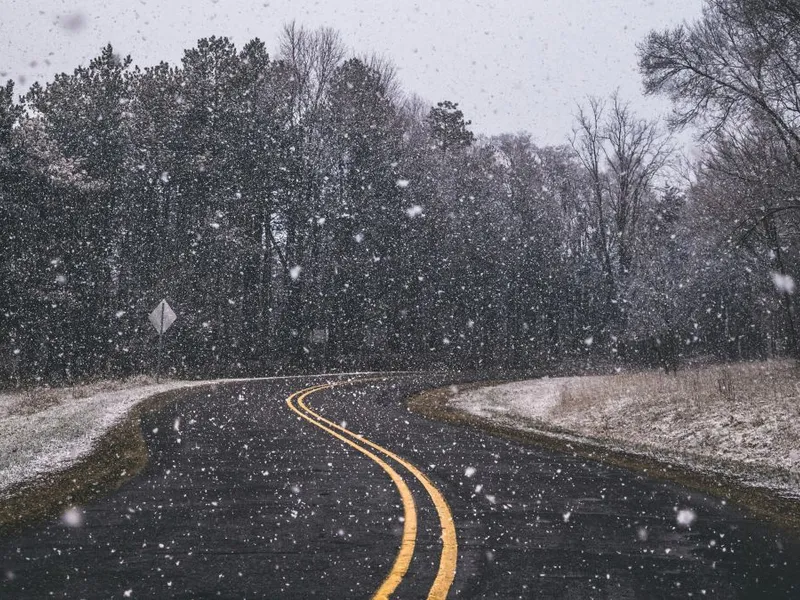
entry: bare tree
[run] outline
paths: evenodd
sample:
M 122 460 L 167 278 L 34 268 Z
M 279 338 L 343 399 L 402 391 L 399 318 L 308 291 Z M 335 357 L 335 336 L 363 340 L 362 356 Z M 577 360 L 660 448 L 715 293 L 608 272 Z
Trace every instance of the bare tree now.
M 396 106 L 402 105 L 405 99 L 404 93 L 397 74 L 397 69 L 391 59 L 383 55 L 374 53 L 358 57 L 360 61 L 366 65 L 370 70 L 378 76 L 378 84 L 382 90 L 382 96 Z
M 280 57 L 290 69 L 294 82 L 293 95 L 292 99 L 298 120 L 309 112 L 314 112 L 319 108 L 335 70 L 345 57 L 346 50 L 338 32 L 330 28 L 321 28 L 311 32 L 293 22 L 285 26 L 280 43 Z
M 637 117 L 626 103 L 615 93 L 608 102 L 595 98 L 588 98 L 588 108 L 580 107 L 571 139 L 571 145 L 589 180 L 591 191 L 587 207 L 589 232 L 594 250 L 602 265 L 608 284 L 609 300 L 617 303 L 623 282 L 632 266 L 637 244 L 642 208 L 652 190 L 657 176 L 663 170 L 672 154 L 671 138 L 664 133 L 658 123 Z
M 701 20 L 662 32 L 652 32 L 639 47 L 640 65 L 647 93 L 664 93 L 674 102 L 672 124 L 678 128 L 691 123 L 701 127 L 701 138 L 708 142 L 701 172 L 706 190 L 704 201 L 712 205 L 728 228 L 730 238 L 738 247 L 746 249 L 773 273 L 785 278 L 796 270 L 793 265 L 797 260 L 793 246 L 798 238 L 797 218 L 800 207 L 800 22 L 800 8 L 794 0 L 706 0 Z M 788 291 L 779 289 L 790 351 L 797 352 L 792 300 Z M 715 199 L 708 189 L 720 194 Z
M 800 69 L 797 58 L 800 53 L 800 10 L 795 2 L 787 0 L 707 0 L 701 20 L 662 32 L 652 31 L 639 47 L 640 67 L 648 94 L 662 93 L 670 97 L 674 104 L 673 125 L 680 127 L 692 123 L 700 126 L 707 135 L 724 129 L 734 130 L 748 121 L 754 112 L 759 113 L 786 147 L 793 161 L 800 167 Z
M 767 123 L 754 118 L 752 123 L 739 131 L 717 135 L 708 147 L 700 168 L 701 176 L 699 189 L 705 189 L 705 194 L 697 194 L 705 204 L 716 213 L 721 226 L 725 228 L 732 245 L 750 254 L 754 259 L 764 280 L 777 275 L 779 279 L 798 276 L 800 216 L 797 211 L 798 173 L 785 146 Z M 777 286 L 784 318 L 787 346 L 793 352 L 797 351 L 797 340 L 792 290 Z

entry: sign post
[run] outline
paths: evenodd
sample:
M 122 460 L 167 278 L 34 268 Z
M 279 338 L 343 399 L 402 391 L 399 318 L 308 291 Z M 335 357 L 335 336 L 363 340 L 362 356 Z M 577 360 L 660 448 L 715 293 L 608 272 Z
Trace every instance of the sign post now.
M 157 331 L 159 336 L 157 365 L 156 376 L 156 383 L 159 383 L 161 366 L 163 339 L 163 335 L 166 331 L 178 318 L 166 300 L 162 300 L 149 315 L 149 320 Z

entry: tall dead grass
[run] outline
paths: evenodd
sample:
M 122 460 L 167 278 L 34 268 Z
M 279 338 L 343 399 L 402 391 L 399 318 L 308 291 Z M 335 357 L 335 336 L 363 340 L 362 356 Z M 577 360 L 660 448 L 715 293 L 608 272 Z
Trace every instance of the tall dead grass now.
M 674 409 L 675 405 L 682 405 L 690 409 L 719 403 L 734 403 L 771 404 L 800 399 L 800 367 L 794 360 L 771 361 L 710 366 L 685 370 L 672 374 L 655 371 L 592 377 L 575 378 L 565 382 L 560 391 L 560 403 L 554 411 L 554 415 L 601 409 L 616 403 L 663 404 Z
M 82 399 L 103 393 L 155 384 L 155 378 L 145 375 L 139 375 L 123 380 L 103 380 L 87 384 L 60 388 L 53 388 L 44 386 L 32 388 L 15 393 L 0 395 L 0 404 L 6 404 L 0 407 L 0 414 L 10 415 L 32 415 L 52 407 L 74 400 Z

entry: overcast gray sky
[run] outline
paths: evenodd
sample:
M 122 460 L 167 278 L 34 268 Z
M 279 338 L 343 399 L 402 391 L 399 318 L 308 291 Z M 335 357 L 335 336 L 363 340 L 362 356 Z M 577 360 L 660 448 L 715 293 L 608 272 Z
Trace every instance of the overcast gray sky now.
M 104 44 L 110 41 L 121 54 L 130 54 L 141 67 L 162 61 L 178 63 L 184 49 L 193 46 L 198 38 L 213 35 L 229 36 L 239 48 L 252 37 L 260 37 L 274 53 L 282 25 L 292 20 L 309 27 L 330 26 L 338 30 L 354 53 L 378 52 L 395 62 L 404 90 L 416 93 L 432 103 L 445 99 L 458 102 L 478 133 L 530 131 L 539 144 L 558 144 L 566 141 L 576 104 L 588 94 L 607 95 L 616 88 L 642 113 L 652 117 L 669 109 L 666 101 L 643 97 L 636 65 L 635 44 L 652 28 L 663 28 L 699 16 L 702 0 L 428 0 L 139 0 L 0 0 L 0 79 L 14 78 L 21 93 L 34 81 L 47 82 L 58 72 L 69 72 L 98 54 Z

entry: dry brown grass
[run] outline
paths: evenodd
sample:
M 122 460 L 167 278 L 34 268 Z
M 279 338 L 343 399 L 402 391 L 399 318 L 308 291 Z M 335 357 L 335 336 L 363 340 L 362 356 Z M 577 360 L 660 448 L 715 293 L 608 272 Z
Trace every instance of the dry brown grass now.
M 618 447 L 714 472 L 734 474 L 743 481 L 780 490 L 791 497 L 800 498 L 800 369 L 794 361 L 783 360 L 699 367 L 669 375 L 658 372 L 650 372 L 597 377 L 566 378 L 561 381 L 559 401 L 547 417 L 546 425 Z
M 738 404 L 744 402 L 757 406 L 770 406 L 800 397 L 800 367 L 793 361 L 769 361 L 710 366 L 671 374 L 655 371 L 605 376 L 576 378 L 565 381 L 561 389 L 560 403 L 556 411 L 561 415 L 592 410 L 622 402 L 646 403 L 655 406 L 661 405 L 673 407 L 677 405 L 690 409 L 719 404 Z
M 671 375 L 655 371 L 612 375 L 556 378 L 549 386 L 527 386 L 512 382 L 512 390 L 492 392 L 491 386 L 482 393 L 486 410 L 466 409 L 445 392 L 409 402 L 412 409 L 431 417 L 479 427 L 495 434 L 634 469 L 646 469 L 648 475 L 671 480 L 735 501 L 785 526 L 800 530 L 800 368 L 795 361 L 786 360 L 693 367 Z M 555 402 L 546 402 L 549 387 L 555 395 Z M 550 406 L 542 415 L 541 405 Z
M 15 407 L 15 414 L 30 415 L 59 404 L 61 400 L 57 390 L 46 388 L 35 388 L 24 393 Z
M 52 407 L 74 400 L 84 399 L 102 393 L 155 384 L 155 378 L 145 375 L 138 375 L 122 380 L 105 380 L 69 387 L 55 388 L 46 386 L 31 388 L 17 392 L 7 393 L 0 396 L 0 414 L 7 416 L 16 415 L 32 415 Z

